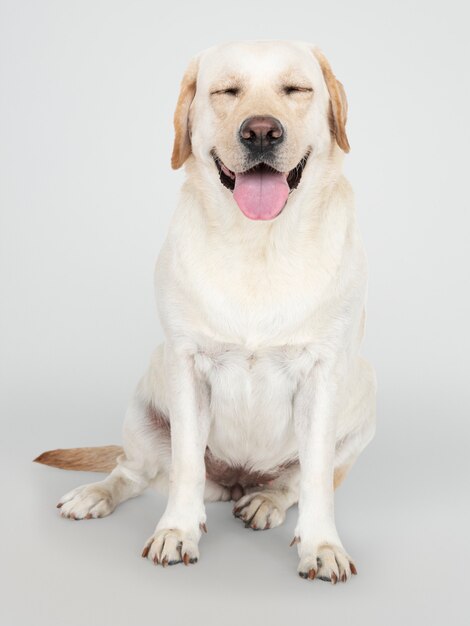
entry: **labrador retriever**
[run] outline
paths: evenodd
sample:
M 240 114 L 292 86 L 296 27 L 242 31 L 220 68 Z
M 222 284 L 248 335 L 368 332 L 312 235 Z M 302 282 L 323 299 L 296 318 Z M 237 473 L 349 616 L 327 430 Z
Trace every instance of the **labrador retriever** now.
M 192 60 L 184 76 L 174 118 L 175 133 L 172 168 L 186 167 L 186 178 L 170 229 L 156 266 L 155 279 L 158 307 L 166 339 L 157 349 L 125 415 L 123 446 L 50 451 L 37 458 L 41 462 L 64 468 L 112 471 L 104 480 L 74 489 L 59 501 L 61 516 L 81 520 L 109 515 L 119 503 L 154 485 L 168 492 L 167 507 L 142 553 L 157 565 L 197 562 L 201 533 L 207 530 L 204 501 L 235 500 L 233 513 L 252 529 L 268 529 L 282 524 L 288 508 L 298 502 L 299 515 L 293 541 L 299 552 L 298 574 L 304 578 L 346 582 L 357 569 L 338 536 L 334 515 L 334 492 L 375 432 L 375 374 L 359 353 L 364 330 L 367 271 L 365 254 L 356 222 L 352 191 L 342 172 L 343 155 L 350 150 L 346 131 L 347 103 L 343 86 L 335 77 L 325 56 L 311 45 L 298 42 L 260 41 L 225 44 L 206 50 Z

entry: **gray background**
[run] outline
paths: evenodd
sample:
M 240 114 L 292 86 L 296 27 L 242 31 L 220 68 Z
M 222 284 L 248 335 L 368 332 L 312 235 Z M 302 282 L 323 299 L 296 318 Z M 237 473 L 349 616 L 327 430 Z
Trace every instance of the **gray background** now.
M 377 625 L 467 623 L 469 502 L 466 460 L 469 434 L 468 335 L 469 300 L 468 111 L 468 19 L 464 2 L 255 1 L 145 2 L 0 1 L 1 406 L 1 625 L 68 625 L 310 623 Z M 338 526 L 347 549 L 355 556 L 360 574 L 347 585 L 310 584 L 296 577 L 297 556 L 288 546 L 295 523 L 295 509 L 282 528 L 254 534 L 232 518 L 227 503 L 208 506 L 209 534 L 201 540 L 202 557 L 197 567 L 154 568 L 138 556 L 164 507 L 164 499 L 152 493 L 124 504 L 108 519 L 78 523 L 60 519 L 53 505 L 64 492 L 96 477 L 35 466 L 30 460 L 46 448 L 118 443 L 127 399 L 161 336 L 152 289 L 153 266 L 164 237 L 184 173 L 170 171 L 171 122 L 179 81 L 190 56 L 217 41 L 251 38 L 295 38 L 321 44 L 350 99 L 349 133 L 352 149 L 344 167 L 356 191 L 358 214 L 370 261 L 369 319 L 364 352 L 376 365 L 380 385 L 378 434 L 336 496 Z

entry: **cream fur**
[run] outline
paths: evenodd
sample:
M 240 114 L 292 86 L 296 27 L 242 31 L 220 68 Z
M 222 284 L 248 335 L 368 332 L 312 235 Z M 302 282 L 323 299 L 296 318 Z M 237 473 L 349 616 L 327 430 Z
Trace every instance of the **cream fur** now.
M 340 541 L 334 519 L 333 475 L 340 480 L 375 433 L 375 379 L 371 367 L 359 354 L 364 329 L 367 265 L 355 217 L 352 191 L 342 172 L 343 153 L 335 141 L 339 123 L 344 124 L 346 111 L 337 113 L 342 102 L 336 101 L 337 126 L 332 131 L 330 98 L 322 68 L 310 45 L 296 42 L 250 42 L 229 44 L 207 50 L 191 63 L 192 78 L 187 78 L 185 99 L 189 120 L 178 110 L 175 119 L 177 135 L 175 166 L 186 157 L 186 181 L 154 274 L 158 308 L 167 341 L 158 348 L 129 408 L 124 426 L 124 455 L 106 480 L 68 493 L 60 502 L 62 516 L 79 518 L 109 514 L 120 501 L 138 494 L 151 483 L 168 491 L 168 506 L 143 552 L 156 563 L 193 562 L 199 557 L 198 544 L 206 520 L 203 499 L 229 499 L 230 487 L 205 478 L 205 447 L 226 464 L 266 473 L 288 465 L 270 484 L 252 488 L 235 504 L 235 513 L 254 527 L 265 528 L 282 523 L 287 508 L 299 500 L 299 516 L 296 534 L 301 577 L 346 581 L 356 570 Z M 284 211 L 271 222 L 251 222 L 239 211 L 230 191 L 221 185 L 211 152 L 213 148 L 231 171 L 242 171 L 244 155 L 235 133 L 246 116 L 263 114 L 278 117 L 288 132 L 279 155 L 280 170 L 289 172 L 309 150 L 310 154 L 299 187 L 292 191 Z M 280 82 L 308 82 L 314 93 L 288 97 L 280 92 Z M 238 97 L 211 95 L 211 91 L 236 79 L 242 88 Z M 155 427 L 154 412 L 169 418 L 172 433 Z M 189 79 L 196 85 L 191 96 Z

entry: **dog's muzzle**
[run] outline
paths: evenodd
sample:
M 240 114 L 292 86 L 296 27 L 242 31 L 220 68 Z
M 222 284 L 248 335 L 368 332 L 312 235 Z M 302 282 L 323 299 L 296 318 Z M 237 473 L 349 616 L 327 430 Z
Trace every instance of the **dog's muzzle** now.
M 257 164 L 241 172 L 235 172 L 229 169 L 221 160 L 213 148 L 212 155 L 218 170 L 221 183 L 227 188 L 233 192 L 234 199 L 245 216 L 254 220 L 271 220 L 281 213 L 287 201 L 289 193 L 299 185 L 306 162 L 310 153 L 308 151 L 295 168 L 287 172 L 280 172 L 260 159 Z

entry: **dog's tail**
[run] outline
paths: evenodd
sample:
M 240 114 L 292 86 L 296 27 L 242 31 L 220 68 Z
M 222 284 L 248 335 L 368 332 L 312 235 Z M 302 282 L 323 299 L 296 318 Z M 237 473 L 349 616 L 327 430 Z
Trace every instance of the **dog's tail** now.
M 33 461 L 43 464 L 62 469 L 108 473 L 116 466 L 117 461 L 117 457 L 123 453 L 123 447 L 115 445 L 108 445 L 110 446 L 89 447 L 51 450 L 44 452 Z

